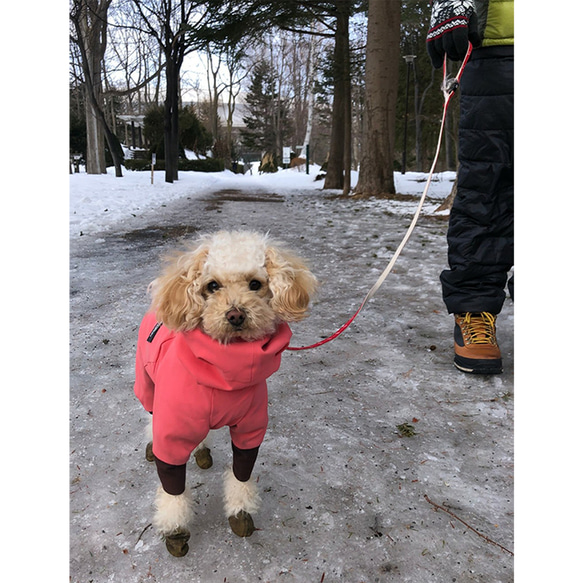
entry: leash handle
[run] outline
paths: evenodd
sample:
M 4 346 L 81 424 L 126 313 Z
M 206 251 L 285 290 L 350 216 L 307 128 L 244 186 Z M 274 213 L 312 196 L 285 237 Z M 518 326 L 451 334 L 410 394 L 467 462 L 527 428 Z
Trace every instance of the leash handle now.
M 287 347 L 287 350 L 294 351 L 306 350 L 318 347 L 335 339 L 349 327 L 368 302 L 378 290 L 391 271 L 396 261 L 409 239 L 415 227 L 424 203 L 438 159 L 445 125 L 445 121 L 448 108 L 451 99 L 459 87 L 461 77 L 472 52 L 473 46 L 469 41 L 467 51 L 456 77 L 452 79 L 447 80 L 446 61 L 447 57 L 444 57 L 442 90 L 444 94 L 444 103 L 442 117 L 435 156 L 430 170 L 422 196 L 410 225 L 405 235 L 386 268 L 368 292 L 360 306 L 347 322 L 341 326 L 338 330 L 328 337 L 321 341 L 308 346 L 296 347 Z
M 444 95 L 444 109 L 446 112 L 450 99 L 460 86 L 461 77 L 473 50 L 473 46 L 471 42 L 468 42 L 468 49 L 456 76 L 448 79 L 447 74 L 447 55 L 444 56 L 443 71 L 442 91 Z M 439 150 L 439 143 L 438 148 Z

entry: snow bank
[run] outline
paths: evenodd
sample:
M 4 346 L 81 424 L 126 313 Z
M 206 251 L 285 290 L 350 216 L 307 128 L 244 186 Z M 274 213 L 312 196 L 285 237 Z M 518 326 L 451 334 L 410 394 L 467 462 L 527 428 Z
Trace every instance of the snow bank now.
M 108 229 L 113 225 L 159 207 L 178 198 L 203 196 L 210 190 L 232 189 L 243 190 L 255 188 L 263 191 L 270 190 L 275 192 L 308 191 L 322 189 L 324 181 L 315 179 L 321 169 L 318 165 L 311 165 L 309 175 L 297 169 L 287 169 L 271 174 L 259 174 L 256 166 L 245 175 L 235 174 L 227 170 L 218 173 L 180 172 L 178 181 L 171 184 L 165 182 L 164 171 L 155 171 L 153 183 L 151 173 L 125 170 L 123 178 L 116 178 L 114 168 L 109 168 L 106 175 L 88 175 L 84 172 L 70 175 L 70 237 Z M 395 173 L 395 185 L 398 193 L 419 196 L 423 191 L 427 177 L 425 173 Z M 434 199 L 444 199 L 449 193 L 456 175 L 452 172 L 443 172 L 433 177 L 428 196 Z M 352 172 L 352 184 L 357 185 L 358 172 Z M 410 212 L 411 203 L 401 205 L 403 212 Z M 392 211 L 396 210 L 393 200 Z

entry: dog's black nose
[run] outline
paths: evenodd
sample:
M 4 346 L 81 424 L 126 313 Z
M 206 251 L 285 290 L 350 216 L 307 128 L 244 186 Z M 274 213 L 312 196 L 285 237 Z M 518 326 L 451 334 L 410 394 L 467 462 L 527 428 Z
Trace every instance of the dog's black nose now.
M 226 317 L 230 324 L 234 327 L 240 327 L 244 322 L 246 317 L 244 313 L 234 308 L 227 312 Z

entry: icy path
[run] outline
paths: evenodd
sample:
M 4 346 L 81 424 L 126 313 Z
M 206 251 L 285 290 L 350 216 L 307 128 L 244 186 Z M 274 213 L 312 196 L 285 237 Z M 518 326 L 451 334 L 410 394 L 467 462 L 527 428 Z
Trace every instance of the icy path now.
M 309 259 L 323 286 L 308 320 L 294 327 L 294 345 L 311 343 L 336 330 L 351 314 L 387 262 L 406 229 L 415 202 L 368 201 L 328 197 L 315 190 L 277 195 L 256 185 L 243 191 L 238 187 L 218 194 L 206 191 L 147 210 L 98 232 L 71 237 L 71 582 L 100 582 L 228 583 L 295 581 L 300 583 L 445 582 L 510 583 L 513 579 L 513 557 L 426 502 L 426 495 L 505 548 L 513 551 L 513 304 L 508 300 L 498 321 L 506 373 L 490 378 L 466 376 L 452 368 L 452 320 L 441 303 L 438 275 L 445 264 L 445 220 L 423 217 L 390 277 L 356 322 L 337 340 L 315 350 L 285 355 L 281 369 L 270 381 L 270 426 L 254 472 L 264 501 L 255 522 L 259 530 L 248 539 L 238 539 L 231 532 L 221 508 L 221 473 L 230 459 L 228 434 L 222 430 L 213 436 L 215 466 L 206 472 L 189 465 L 188 481 L 196 501 L 196 520 L 187 557 L 173 559 L 150 527 L 156 479 L 154 468 L 144 460 L 143 429 L 147 420 L 132 392 L 134 343 L 139 322 L 147 304 L 145 288 L 156 273 L 160 252 L 180 244 L 178 237 L 223 228 L 248 228 L 271 232 Z M 407 422 L 416 433 L 402 438 L 396 427 Z

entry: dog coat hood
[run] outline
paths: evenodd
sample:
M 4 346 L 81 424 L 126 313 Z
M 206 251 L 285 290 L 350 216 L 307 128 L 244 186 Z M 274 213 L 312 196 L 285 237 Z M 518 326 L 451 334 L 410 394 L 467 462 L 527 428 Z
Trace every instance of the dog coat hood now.
M 279 368 L 282 353 L 288 345 L 292 334 L 287 323 L 281 323 L 273 335 L 254 341 L 235 341 L 225 345 L 219 343 L 198 329 L 186 332 L 174 332 L 162 326 L 153 334 L 157 322 L 153 313 L 148 313 L 142 322 L 139 333 L 136 360 L 136 379 L 134 389 L 136 395 L 146 410 L 153 413 L 154 455 L 168 464 L 185 464 L 194 448 L 204 439 L 209 430 L 229 425 L 234 444 L 243 449 L 257 447 L 262 441 L 267 425 L 267 392 L 266 379 Z

